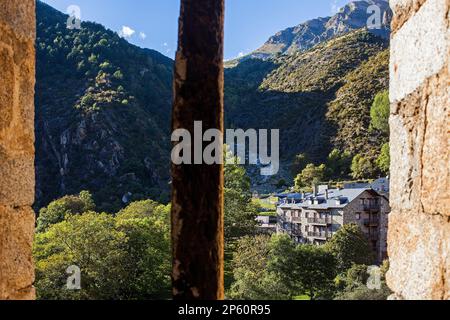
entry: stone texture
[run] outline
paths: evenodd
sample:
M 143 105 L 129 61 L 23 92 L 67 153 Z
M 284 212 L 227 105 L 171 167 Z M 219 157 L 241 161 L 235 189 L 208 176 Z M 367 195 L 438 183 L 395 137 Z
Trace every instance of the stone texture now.
M 450 215 L 450 202 L 448 190 L 450 184 L 448 127 L 449 129 L 449 81 L 448 68 L 444 67 L 442 72 L 429 79 L 416 91 L 400 102 L 394 103 L 392 107 L 391 124 L 391 193 L 397 198 L 391 203 L 393 210 L 413 210 L 417 212 L 422 211 L 429 214 L 435 214 Z
M 21 206 L 29 205 L 33 204 L 34 200 L 35 177 L 34 170 L 34 155 L 15 155 L 11 157 L 0 148 L 0 186 L 0 205 Z
M 0 168 L 0 181 L 2 181 L 0 191 L 0 205 L 22 206 L 34 204 L 34 111 L 35 57 L 34 40 L 16 34 L 13 30 L 11 25 L 5 25 L 1 17 L 0 26 L 0 76 L 0 160 L 2 164 Z M 28 12 L 31 1 L 25 1 L 18 5 L 18 12 Z M 34 23 L 29 26 L 29 34 L 34 35 Z M 13 9 L 8 3 L 8 11 Z
M 426 1 L 427 0 L 390 0 L 389 3 L 391 8 L 395 14 L 395 17 L 392 19 L 391 28 L 393 34 L 402 27 L 405 22 L 415 14 Z
M 34 296 L 34 288 L 32 287 L 34 280 L 34 270 L 32 258 L 32 244 L 34 232 L 35 220 L 34 212 L 28 207 L 16 208 L 0 206 L 0 299 L 32 299 Z
M 406 20 L 396 26 L 391 45 L 391 152 L 391 204 L 392 210 L 389 220 L 388 248 L 390 260 L 390 269 L 387 276 L 388 284 L 395 293 L 390 299 L 450 299 L 450 199 L 449 118 L 450 95 L 449 58 L 449 0 L 390 1 L 398 20 Z
M 392 101 L 400 101 L 419 87 L 424 80 L 440 71 L 443 67 L 449 54 L 449 25 L 448 21 L 449 17 L 449 0 L 427 0 L 413 16 L 392 36 L 391 43 L 391 61 L 390 65 L 391 83 L 390 95 Z
M 389 242 L 390 269 L 387 276 L 388 283 L 391 288 L 398 296 L 408 300 L 437 299 L 450 299 L 450 279 L 449 275 L 450 257 L 449 251 L 450 235 L 450 225 L 449 218 L 437 215 L 432 216 L 421 213 L 413 213 L 407 210 L 392 212 L 390 216 Z
M 14 30 L 15 34 L 19 37 L 25 37 L 29 39 L 34 39 L 36 34 L 35 28 L 32 24 L 35 20 L 35 1 L 28 0 L 16 1 L 4 0 L 0 0 L 0 24 L 4 25 Z
M 34 201 L 34 110 L 35 54 L 34 44 L 35 32 L 35 1 L 31 0 L 21 1 L 8 1 L 0 0 L 0 7 L 0 299 L 34 299 L 35 295 L 33 286 L 34 278 L 34 270 L 32 258 L 32 246 L 35 217 L 31 207 Z
M 428 94 L 425 106 L 425 118 L 424 141 L 421 162 L 422 166 L 421 179 L 421 200 L 424 212 L 428 214 L 450 216 L 450 157 L 449 152 L 450 148 L 449 141 L 450 119 L 449 115 L 450 111 L 450 79 L 448 67 L 444 67 L 443 71 L 438 75 L 430 79 L 425 90 Z
M 430 78 L 418 89 L 402 101 L 393 104 L 391 120 L 391 201 L 392 211 L 389 224 L 388 248 L 391 265 L 388 277 L 388 283 L 398 296 L 408 299 L 450 299 L 450 208 L 450 188 L 448 143 L 449 115 L 448 69 L 445 67 L 440 73 Z

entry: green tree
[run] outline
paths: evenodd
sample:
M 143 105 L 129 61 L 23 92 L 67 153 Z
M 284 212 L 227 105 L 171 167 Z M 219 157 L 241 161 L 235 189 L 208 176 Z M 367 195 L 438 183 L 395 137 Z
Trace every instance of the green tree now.
M 269 272 L 274 273 L 284 287 L 288 289 L 291 297 L 301 295 L 306 295 L 313 300 L 318 299 L 328 299 L 332 298 L 334 290 L 334 283 L 336 264 L 333 255 L 326 251 L 321 247 L 313 245 L 297 245 L 285 234 L 280 236 L 273 236 L 270 243 L 270 252 L 268 260 L 268 268 Z
M 378 167 L 384 174 L 388 174 L 390 170 L 390 147 L 389 143 L 387 143 L 382 146 L 381 152 L 376 162 L 376 163 Z
M 369 272 L 369 267 L 366 265 L 354 265 L 346 272 L 345 281 L 346 287 L 336 296 L 335 300 L 386 300 L 392 293 L 386 283 L 386 275 L 389 265 L 386 260 L 380 268 L 379 288 L 369 288 L 368 283 L 370 275 Z
M 242 238 L 237 241 L 236 250 L 234 251 L 232 264 L 233 266 L 234 282 L 228 295 L 231 299 L 242 300 L 286 300 L 291 297 L 288 290 L 275 274 L 268 272 L 267 266 L 270 250 L 269 243 L 271 238 L 266 235 L 258 235 L 251 237 L 247 236 Z
M 145 200 L 141 201 L 138 201 L 130 203 L 127 207 L 119 211 L 118 216 L 126 216 L 124 215 L 130 216 L 134 215 L 138 217 L 149 216 L 151 216 L 155 214 L 160 212 L 164 206 L 154 201 L 150 200 Z
M 47 231 L 36 234 L 33 250 L 36 263 L 36 286 L 39 299 L 109 299 L 113 300 L 126 299 L 164 299 L 170 297 L 170 270 L 171 260 L 170 251 L 169 208 L 165 206 L 156 206 L 150 215 L 148 210 L 141 210 L 143 205 L 132 205 L 115 216 L 88 212 L 81 215 L 69 215 L 60 223 L 50 226 Z M 66 290 L 65 286 L 67 278 L 66 269 L 73 264 L 81 269 L 81 290 Z
M 389 124 L 390 108 L 389 91 L 383 91 L 378 93 L 375 98 L 370 112 L 371 118 L 371 127 L 382 132 L 384 134 L 389 135 Z
M 296 189 L 298 190 L 302 188 L 308 188 L 315 184 L 316 184 L 324 180 L 326 176 L 327 169 L 325 164 L 318 166 L 309 163 L 306 167 L 294 180 Z
M 96 65 L 98 62 L 98 56 L 96 56 L 96 55 L 92 53 L 89 57 L 88 60 L 90 63 Z
M 345 272 L 355 264 L 360 265 L 371 265 L 375 260 L 374 254 L 367 238 L 356 224 L 348 224 L 341 227 L 331 240 L 325 244 L 324 248 L 336 258 L 337 264 L 337 268 L 340 273 Z
M 289 291 L 291 296 L 297 295 L 298 291 L 296 273 L 297 258 L 296 253 L 296 245 L 288 235 L 274 235 L 270 240 L 269 245 L 268 270 L 275 273 L 280 280 Z
M 355 179 L 361 179 L 371 177 L 374 175 L 375 171 L 371 161 L 365 157 L 359 154 L 353 158 L 353 159 L 351 167 L 351 172 L 352 170 L 351 176 Z
M 226 164 L 224 170 L 225 187 L 224 190 L 224 208 L 225 212 L 224 217 L 225 239 L 230 240 L 254 233 L 257 225 L 256 218 L 258 211 L 257 206 L 251 202 L 252 195 L 250 188 L 250 180 L 243 166 L 236 164 L 238 163 L 237 159 L 233 159 L 230 153 L 226 153 Z
M 88 211 L 95 210 L 95 204 L 92 198 L 92 195 L 87 191 L 82 191 L 79 195 L 75 196 L 66 196 L 60 199 L 56 200 L 52 202 L 46 207 L 41 209 L 37 221 L 37 232 L 41 232 L 46 231 L 48 227 L 52 225 L 60 222 L 64 220 L 66 216 L 70 215 L 81 214 Z
M 336 260 L 333 255 L 320 246 L 312 245 L 299 245 L 296 249 L 296 256 L 297 260 L 296 271 L 300 293 L 308 295 L 312 300 L 323 299 L 330 299 L 333 297 L 335 289 L 334 284 L 334 280 L 336 276 Z
M 113 75 L 114 78 L 118 80 L 122 80 L 124 77 L 123 72 L 122 74 L 121 70 L 117 70 Z
M 334 149 L 329 155 L 327 161 L 327 166 L 330 172 L 330 175 L 335 178 L 342 178 L 348 176 L 350 169 L 352 158 L 350 153 L 346 151 L 342 152 L 341 153 L 338 149 Z
M 114 218 L 106 214 L 87 213 L 79 216 L 68 216 L 63 222 L 53 225 L 46 232 L 37 234 L 34 244 L 34 255 L 36 266 L 36 284 L 38 299 L 66 299 L 70 300 L 85 299 L 118 299 L 121 285 L 117 279 L 125 278 L 127 271 L 122 263 L 126 254 L 123 245 L 126 241 L 126 234 L 114 229 Z M 66 289 L 67 274 L 65 269 L 74 265 L 81 268 L 81 283 L 83 289 L 79 291 Z
M 257 225 L 256 218 L 258 211 L 258 207 L 249 200 L 246 195 L 239 191 L 232 189 L 225 188 L 224 193 L 224 207 L 225 211 L 224 218 L 224 229 L 226 241 L 231 241 L 234 239 L 247 235 L 255 233 Z

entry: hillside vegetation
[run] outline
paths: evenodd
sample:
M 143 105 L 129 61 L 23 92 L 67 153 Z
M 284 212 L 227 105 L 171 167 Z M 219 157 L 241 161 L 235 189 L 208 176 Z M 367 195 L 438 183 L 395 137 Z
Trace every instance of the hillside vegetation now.
M 233 68 L 226 69 L 225 103 L 227 124 L 231 127 L 248 128 L 265 128 L 280 129 L 281 141 L 280 151 L 282 166 L 281 174 L 270 179 L 259 177 L 256 170 L 249 168 L 252 177 L 253 187 L 263 192 L 271 191 L 280 179 L 292 180 L 292 174 L 289 170 L 297 154 L 306 154 L 311 161 L 318 164 L 325 162 L 330 152 L 334 149 L 344 152 L 348 152 L 353 156 L 362 153 L 371 161 L 375 161 L 383 144 L 388 140 L 375 130 L 370 130 L 370 109 L 377 93 L 388 88 L 388 41 L 362 29 L 320 44 L 307 51 L 279 57 L 269 60 L 249 59 L 241 62 Z
M 36 160 L 37 184 L 37 209 L 45 206 L 56 198 L 90 189 L 99 208 L 104 211 L 115 212 L 130 202 L 149 198 L 165 203 L 169 197 L 170 118 L 171 110 L 173 61 L 155 51 L 139 48 L 129 43 L 114 32 L 94 23 L 83 23 L 80 30 L 66 29 L 67 16 L 38 1 L 37 11 Z M 317 166 L 326 162 L 331 151 L 336 149 L 347 157 L 362 154 L 366 162 L 375 163 L 388 136 L 370 127 L 370 109 L 376 94 L 388 88 L 388 40 L 364 29 L 349 32 L 320 42 L 311 48 L 301 51 L 297 50 L 267 59 L 245 59 L 231 63 L 225 72 L 225 119 L 227 128 L 281 129 L 281 170 L 279 175 L 272 177 L 260 177 L 259 168 L 248 167 L 253 189 L 265 193 L 291 184 L 297 172 L 292 172 L 293 163 L 300 153 Z M 351 23 L 354 11 L 335 17 Z M 369 178 L 380 173 L 375 170 L 367 173 Z
M 142 49 L 130 44 L 115 33 L 95 23 L 83 23 L 81 30 L 70 30 L 66 28 L 67 16 L 38 1 L 37 8 L 37 79 L 36 94 L 37 206 L 41 206 L 62 195 L 76 193 L 83 189 L 92 190 L 94 197 L 100 208 L 113 211 L 124 205 L 123 197 L 135 200 L 149 197 L 167 202 L 169 177 L 170 123 L 172 68 L 173 61 L 154 51 Z

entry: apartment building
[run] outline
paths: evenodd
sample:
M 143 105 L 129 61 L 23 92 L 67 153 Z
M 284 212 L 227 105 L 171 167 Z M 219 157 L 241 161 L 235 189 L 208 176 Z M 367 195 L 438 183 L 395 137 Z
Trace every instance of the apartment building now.
M 387 198 L 371 188 L 328 189 L 328 186 L 318 186 L 313 193 L 303 194 L 298 197 L 287 197 L 281 200 L 277 209 L 278 218 L 277 233 L 285 233 L 298 243 L 309 243 L 321 245 L 327 242 L 342 226 L 353 223 L 358 225 L 370 242 L 379 262 L 387 258 L 387 236 L 388 216 L 390 211 L 389 202 Z

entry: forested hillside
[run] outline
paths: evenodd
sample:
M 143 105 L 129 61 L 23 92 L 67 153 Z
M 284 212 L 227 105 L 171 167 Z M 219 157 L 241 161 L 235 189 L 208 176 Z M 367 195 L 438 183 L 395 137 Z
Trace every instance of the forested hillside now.
M 281 143 L 282 170 L 281 174 L 268 180 L 253 174 L 253 187 L 262 191 L 273 189 L 275 184 L 281 179 L 293 179 L 289 170 L 297 154 L 306 154 L 311 161 L 319 164 L 324 162 L 331 151 L 336 148 L 343 152 L 348 151 L 353 156 L 363 152 L 372 162 L 378 157 L 382 144 L 387 141 L 375 130 L 370 130 L 370 109 L 376 94 L 388 88 L 388 41 L 365 30 L 361 29 L 318 45 L 309 50 L 265 61 L 257 59 L 244 60 L 236 66 L 226 70 L 226 89 L 225 93 L 227 125 L 231 127 L 248 128 L 267 128 L 280 129 Z
M 169 188 L 170 121 L 172 68 L 173 61 L 155 51 L 143 49 L 133 46 L 113 32 L 96 23 L 83 23 L 81 30 L 69 30 L 66 26 L 67 16 L 38 1 L 37 6 L 37 75 L 36 98 L 36 134 L 37 206 L 41 206 L 62 195 L 73 194 L 85 189 L 92 191 L 99 207 L 105 210 L 114 210 L 124 205 L 128 201 L 149 197 L 156 200 L 167 201 Z
M 82 190 L 90 190 L 99 208 L 113 213 L 131 201 L 150 198 L 164 203 L 168 200 L 170 189 L 170 125 L 173 61 L 157 52 L 132 45 L 116 33 L 98 24 L 85 22 L 80 30 L 71 30 L 66 27 L 67 16 L 38 1 L 37 10 L 37 41 L 36 134 L 37 208 L 47 205 L 50 201 L 67 194 L 75 194 Z M 360 3 L 328 20 L 338 25 L 354 26 L 342 35 L 325 39 L 312 46 L 308 45 L 302 50 L 290 50 L 267 59 L 245 59 L 233 62 L 225 72 L 225 104 L 226 126 L 230 128 L 281 129 L 281 174 L 270 178 L 260 176 L 258 168 L 248 168 L 252 181 L 252 189 L 264 192 L 274 191 L 281 179 L 291 184 L 296 173 L 290 169 L 298 154 L 305 154 L 310 161 L 318 165 L 324 163 L 333 149 L 348 153 L 353 157 L 361 153 L 374 163 L 388 138 L 378 131 L 370 129 L 370 109 L 376 94 L 388 88 L 388 40 L 362 28 L 354 30 L 358 24 Z M 374 176 L 380 173 L 374 170 L 366 174 Z

